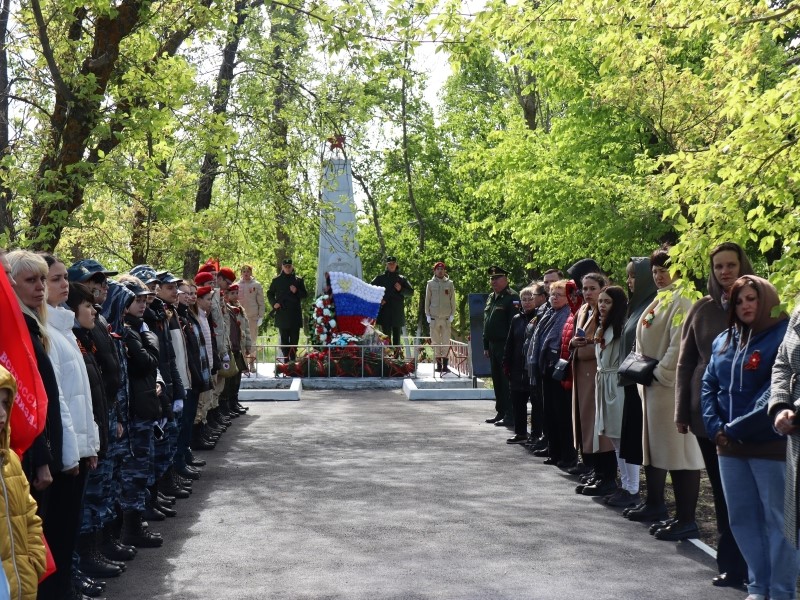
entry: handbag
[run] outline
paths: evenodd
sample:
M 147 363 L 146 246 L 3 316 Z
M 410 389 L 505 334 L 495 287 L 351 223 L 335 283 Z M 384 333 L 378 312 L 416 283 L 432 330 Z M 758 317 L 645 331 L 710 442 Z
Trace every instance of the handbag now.
M 623 386 L 633 383 L 649 386 L 652 382 L 654 378 L 654 370 L 658 363 L 658 360 L 639 353 L 635 351 L 631 351 L 618 367 L 618 383 Z
M 552 379 L 556 381 L 563 381 L 566 379 L 569 372 L 569 367 L 572 361 L 574 353 L 573 349 L 567 359 L 561 358 L 554 364 L 552 373 L 551 374 Z
M 235 376 L 239 371 L 235 360 L 230 357 L 230 355 L 227 355 L 227 361 L 223 356 L 221 367 L 217 373 L 219 377 L 224 378 L 229 378 Z

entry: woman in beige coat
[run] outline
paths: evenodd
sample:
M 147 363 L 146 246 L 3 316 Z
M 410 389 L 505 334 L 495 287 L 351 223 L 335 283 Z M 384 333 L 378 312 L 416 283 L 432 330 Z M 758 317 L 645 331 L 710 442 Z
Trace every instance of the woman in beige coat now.
M 573 380 L 573 427 L 576 449 L 580 450 L 585 465 L 591 468 L 593 472 L 586 482 L 576 487 L 576 492 L 589 496 L 602 496 L 614 493 L 616 489 L 616 464 L 613 445 L 606 436 L 598 436 L 595 430 L 595 408 L 597 361 L 595 351 L 595 337 L 598 321 L 596 317 L 599 292 L 608 284 L 606 278 L 598 273 L 590 273 L 582 277 L 581 281 L 584 303 L 574 317 L 574 336 L 570 342 L 570 349 L 574 356 L 572 368 Z
M 661 521 L 651 529 L 658 539 L 679 540 L 698 536 L 695 514 L 703 459 L 695 437 L 679 434 L 674 425 L 675 403 L 675 380 L 681 333 L 681 325 L 675 325 L 676 316 L 687 312 L 691 305 L 689 300 L 676 295 L 666 296 L 659 293 L 655 300 L 646 308 L 636 330 L 636 351 L 659 361 L 655 369 L 653 382 L 648 386 L 640 386 L 643 408 L 643 454 L 647 487 L 647 497 L 643 506 L 629 512 L 626 517 L 635 521 Z M 669 270 L 669 253 L 664 248 L 654 251 L 650 258 L 654 281 L 660 293 L 673 290 L 673 278 Z M 676 501 L 676 519 L 668 519 L 664 496 L 667 471 L 671 474 Z

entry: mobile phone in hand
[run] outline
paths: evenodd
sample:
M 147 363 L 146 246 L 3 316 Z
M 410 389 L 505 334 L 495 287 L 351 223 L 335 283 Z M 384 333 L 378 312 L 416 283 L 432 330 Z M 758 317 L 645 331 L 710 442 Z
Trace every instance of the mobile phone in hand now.
M 585 330 L 581 328 L 577 328 L 575 333 L 575 337 L 584 338 L 586 335 Z

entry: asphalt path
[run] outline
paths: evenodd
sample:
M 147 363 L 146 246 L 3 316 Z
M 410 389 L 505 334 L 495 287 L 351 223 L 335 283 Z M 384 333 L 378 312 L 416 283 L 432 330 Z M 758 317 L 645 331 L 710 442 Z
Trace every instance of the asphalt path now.
M 304 392 L 301 402 L 252 402 L 248 414 L 236 420 L 214 451 L 201 453 L 208 462 L 191 498 L 177 502 L 178 516 L 150 527 L 163 533 L 166 541 L 161 549 L 142 549 L 122 577 L 109 581 L 106 597 L 119 600 L 166 599 L 614 599 L 649 600 L 685 598 L 742 600 L 746 592 L 711 587 L 714 560 L 690 543 L 657 541 L 647 533 L 647 525 L 630 522 L 595 499 L 574 494 L 575 479 L 531 456 L 524 448 L 505 444 L 509 431 L 482 422 L 493 414 L 492 403 L 476 401 L 409 402 L 400 391 Z

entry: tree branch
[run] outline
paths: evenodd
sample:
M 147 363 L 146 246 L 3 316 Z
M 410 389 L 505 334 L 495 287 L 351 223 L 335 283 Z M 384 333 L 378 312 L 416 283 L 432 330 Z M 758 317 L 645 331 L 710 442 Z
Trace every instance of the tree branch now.
M 31 5 L 37 26 L 38 37 L 42 47 L 42 51 L 55 86 L 57 92 L 69 101 L 74 101 L 74 95 L 63 79 L 55 59 L 52 47 L 48 35 L 39 0 L 31 0 Z

